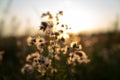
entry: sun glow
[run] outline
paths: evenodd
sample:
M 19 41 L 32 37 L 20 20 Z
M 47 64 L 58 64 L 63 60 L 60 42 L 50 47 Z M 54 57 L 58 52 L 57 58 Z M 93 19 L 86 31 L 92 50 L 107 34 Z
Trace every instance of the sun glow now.
M 92 31 L 96 29 L 96 27 L 98 24 L 98 17 L 95 13 L 94 11 L 86 9 L 85 7 L 81 6 L 82 7 L 78 6 L 77 6 L 73 4 L 69 1 L 68 0 L 65 4 L 61 5 L 61 7 L 64 6 L 66 7 L 64 9 L 60 9 L 63 11 L 63 16 L 58 17 L 60 18 L 60 24 L 66 24 L 72 29 L 70 29 L 64 32 L 68 33 L 67 32 L 71 33 L 75 33 L 76 34 L 80 32 Z M 50 12 L 54 15 L 56 14 L 53 14 L 57 11 L 56 10 L 50 10 Z M 57 25 L 57 28 L 55 30 L 57 29 L 58 30 L 62 28 Z M 56 22 L 55 17 L 53 21 L 55 24 Z
M 94 11 L 86 9 L 86 8 L 81 5 L 80 7 L 80 5 L 76 5 L 70 1 L 68 1 L 68 0 L 64 2 L 66 3 L 61 6 L 65 6 L 64 11 L 63 9 L 64 14 L 62 18 L 61 19 L 61 23 L 67 24 L 67 25 L 71 27 L 71 30 L 68 31 L 72 33 L 77 33 L 83 31 L 87 31 L 91 29 L 92 31 L 96 26 L 97 22 L 97 18 L 98 16 L 94 14 Z
M 65 23 L 69 25 L 71 28 L 69 31 L 69 32 L 76 33 L 80 32 L 81 31 L 86 31 L 92 29 L 90 28 L 95 28 L 95 17 L 88 13 L 83 13 L 77 12 L 79 13 L 73 12 L 68 11 L 63 13 L 65 13 L 65 14 L 61 20 L 62 22 L 60 23 Z
M 94 14 L 88 11 L 82 11 L 81 9 L 81 12 L 76 10 L 73 8 L 71 8 L 72 10 L 67 9 L 63 10 L 63 16 L 60 16 L 59 19 L 60 22 L 58 23 L 63 24 L 69 25 L 67 26 L 72 29 L 68 29 L 66 32 L 65 28 L 61 28 L 60 24 L 59 26 L 58 24 L 56 28 L 55 26 L 55 30 L 61 30 L 61 29 L 67 33 L 75 33 L 76 34 L 80 32 L 84 32 L 85 30 L 85 32 L 90 30 L 94 30 L 96 28 L 97 20 L 97 16 Z M 54 23 L 56 23 L 55 17 L 53 20 Z M 55 13 L 55 11 L 51 11 L 49 12 Z M 53 15 L 55 15 L 54 13 Z

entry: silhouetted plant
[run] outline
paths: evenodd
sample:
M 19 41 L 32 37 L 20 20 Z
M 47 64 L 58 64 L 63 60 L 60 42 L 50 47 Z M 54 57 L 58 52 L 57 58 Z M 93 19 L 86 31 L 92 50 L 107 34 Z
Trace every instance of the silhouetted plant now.
M 68 32 L 69 29 L 71 29 L 68 25 L 60 23 L 60 19 L 59 17 L 63 16 L 63 11 L 59 11 L 55 16 L 48 12 L 42 14 L 41 17 L 43 20 L 40 25 L 40 33 L 41 31 L 42 35 L 36 35 L 28 37 L 27 42 L 29 46 L 35 46 L 37 51 L 33 53 L 29 54 L 28 55 L 26 58 L 26 63 L 21 70 L 24 73 L 31 73 L 35 71 L 37 71 L 43 76 L 47 75 L 49 73 L 53 74 L 59 72 L 60 66 L 62 69 L 62 66 L 65 67 L 63 66 L 67 67 L 68 74 L 70 74 L 73 70 L 71 69 L 72 71 L 69 71 L 68 68 L 72 68 L 77 65 L 83 63 L 88 63 L 89 61 L 89 60 L 86 54 L 82 49 L 82 48 L 81 44 L 77 43 L 80 41 L 70 41 L 70 36 Z

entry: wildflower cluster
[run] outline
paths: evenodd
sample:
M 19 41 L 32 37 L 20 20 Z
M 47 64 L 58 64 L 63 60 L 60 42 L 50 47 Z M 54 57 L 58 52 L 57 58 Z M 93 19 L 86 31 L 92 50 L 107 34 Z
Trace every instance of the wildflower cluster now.
M 84 62 L 85 63 L 89 62 L 89 58 L 88 60 L 86 53 L 82 51 L 82 46 L 76 42 L 79 42 L 77 41 L 68 41 L 70 40 L 70 36 L 69 35 L 68 30 L 71 29 L 68 25 L 60 23 L 60 21 L 59 17 L 63 16 L 63 12 L 61 11 L 59 11 L 54 17 L 50 12 L 44 13 L 43 13 L 41 17 L 43 20 L 40 25 L 40 31 L 44 34 L 42 35 L 37 35 L 29 37 L 28 37 L 27 41 L 29 46 L 35 46 L 37 50 L 37 51 L 31 54 L 29 54 L 26 58 L 26 60 L 27 64 L 22 68 L 22 72 L 25 73 L 31 73 L 35 70 L 37 70 L 41 75 L 45 75 L 46 72 L 49 71 L 52 73 L 57 72 L 57 67 L 56 69 L 55 64 L 59 64 L 60 63 L 55 63 L 55 60 L 60 61 L 62 58 L 62 56 L 66 56 L 66 65 L 74 65 L 79 64 Z

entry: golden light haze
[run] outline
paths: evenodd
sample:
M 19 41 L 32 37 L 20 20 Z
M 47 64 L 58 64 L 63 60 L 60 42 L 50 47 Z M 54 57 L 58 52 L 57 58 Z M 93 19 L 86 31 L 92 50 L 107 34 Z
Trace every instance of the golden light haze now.
M 57 1 L 49 0 L 30 0 L 32 1 L 26 0 L 10 0 L 13 1 L 9 5 L 8 13 L 5 19 L 5 20 L 7 23 L 4 28 L 4 30 L 2 30 L 5 35 L 8 35 L 13 34 L 12 31 L 13 27 L 7 27 L 11 25 L 10 21 L 13 16 L 16 17 L 16 18 L 20 24 L 17 31 L 14 34 L 22 35 L 23 35 L 29 32 L 29 33 L 34 32 L 33 30 L 37 31 L 40 28 L 38 27 L 40 24 L 40 15 L 44 12 L 49 11 L 53 13 L 55 13 L 59 11 L 60 10 L 64 11 L 64 15 L 62 19 L 62 22 L 67 24 L 72 28 L 70 32 L 74 33 L 83 32 L 89 32 L 106 31 L 112 28 L 109 26 L 115 21 L 116 17 L 116 16 L 120 14 L 120 1 L 118 0 L 73 0 L 55 0 Z M 0 10 L 1 8 L 0 15 L 0 20 L 2 20 L 2 16 L 4 16 L 4 10 L 6 7 L 8 3 L 8 0 L 3 0 L 1 1 Z

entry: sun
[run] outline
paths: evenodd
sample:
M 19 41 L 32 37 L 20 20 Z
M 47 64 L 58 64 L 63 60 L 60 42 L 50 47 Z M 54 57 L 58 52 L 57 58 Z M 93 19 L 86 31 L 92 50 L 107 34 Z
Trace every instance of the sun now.
M 64 11 L 64 15 L 62 19 L 61 18 L 61 23 L 64 23 L 70 26 L 72 28 L 68 31 L 72 33 L 77 33 L 81 31 L 87 31 L 91 29 L 95 28 L 95 24 L 96 20 L 95 22 L 95 17 L 92 15 L 88 13 L 82 13 L 78 12 L 78 14 L 75 10 L 74 12 L 68 11 Z
M 95 29 L 97 21 L 97 14 L 96 16 L 92 10 L 89 10 L 82 6 L 76 5 L 73 3 L 67 0 L 62 6 L 66 6 L 65 7 L 63 10 L 64 14 L 62 20 L 61 18 L 61 23 L 63 23 L 69 25 L 71 27 L 71 31 L 70 29 L 69 32 L 74 33 L 82 32 L 83 31 L 87 31 Z

